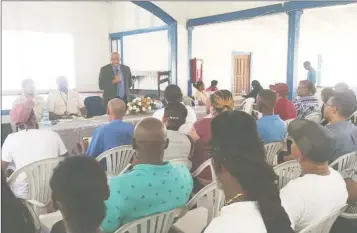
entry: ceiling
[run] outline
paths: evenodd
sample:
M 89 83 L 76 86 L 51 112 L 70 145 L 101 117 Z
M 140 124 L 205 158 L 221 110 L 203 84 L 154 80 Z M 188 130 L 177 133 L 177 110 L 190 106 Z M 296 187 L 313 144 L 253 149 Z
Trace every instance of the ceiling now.
M 278 3 L 282 3 L 284 1 L 206 1 L 202 2 L 198 1 L 154 1 L 152 2 L 161 8 L 178 21 L 179 24 L 185 25 L 188 19 L 196 18 L 213 15 L 249 9 Z

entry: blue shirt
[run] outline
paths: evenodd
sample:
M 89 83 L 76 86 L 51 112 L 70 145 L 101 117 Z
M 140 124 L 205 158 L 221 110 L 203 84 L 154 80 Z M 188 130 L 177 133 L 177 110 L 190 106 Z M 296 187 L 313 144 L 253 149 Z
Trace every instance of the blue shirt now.
M 314 70 L 309 70 L 307 76 L 307 80 L 311 81 L 315 86 L 316 83 L 316 71 Z
M 274 142 L 283 142 L 285 138 L 287 133 L 286 124 L 281 119 L 278 115 L 268 115 L 261 117 L 257 122 L 257 126 L 258 132 L 261 138 L 264 142 L 266 144 Z
M 326 126 L 331 132 L 335 135 L 336 141 L 335 155 L 331 161 L 333 161 L 341 156 L 351 152 L 357 151 L 357 128 L 355 125 L 348 121 L 342 121 L 340 122 L 332 123 Z
M 121 226 L 134 220 L 155 214 L 165 212 L 177 208 L 183 207 L 188 201 L 193 188 L 193 182 L 192 177 L 188 169 L 183 165 L 167 163 L 163 165 L 137 164 L 131 171 L 116 177 L 110 179 L 109 182 L 110 195 L 109 199 L 105 202 L 106 206 L 106 216 L 101 225 L 104 232 L 109 233 L 116 231 Z
M 126 93 L 125 92 L 125 83 L 123 74 L 121 65 L 120 65 L 117 67 L 113 66 L 113 71 L 115 76 L 120 75 L 120 80 L 118 84 L 117 85 L 117 97 L 118 95 L 121 99 L 122 98 L 124 97 Z
M 96 129 L 93 134 L 89 147 L 87 151 L 87 155 L 92 157 L 96 157 L 102 153 L 112 148 L 124 145 L 132 145 L 132 140 L 134 129 L 134 124 L 124 122 L 118 119 Z

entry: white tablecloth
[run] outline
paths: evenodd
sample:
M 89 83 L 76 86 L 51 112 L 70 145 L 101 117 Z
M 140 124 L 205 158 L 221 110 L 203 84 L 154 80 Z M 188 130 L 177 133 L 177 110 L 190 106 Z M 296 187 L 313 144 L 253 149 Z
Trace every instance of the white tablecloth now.
M 85 137 L 91 137 L 95 129 L 100 126 L 109 123 L 108 116 L 104 114 L 103 116 L 99 116 L 88 119 L 82 118 L 71 119 L 65 120 L 60 120 L 57 124 L 50 126 L 45 126 L 40 123 L 40 129 L 47 129 L 55 131 L 60 135 L 70 155 L 76 154 L 77 144 Z M 152 116 L 153 112 L 145 114 L 130 115 L 126 116 L 122 119 L 126 122 L 130 122 L 134 124 L 138 123 L 142 119 L 149 116 Z M 194 107 L 198 120 L 206 116 L 206 107 Z

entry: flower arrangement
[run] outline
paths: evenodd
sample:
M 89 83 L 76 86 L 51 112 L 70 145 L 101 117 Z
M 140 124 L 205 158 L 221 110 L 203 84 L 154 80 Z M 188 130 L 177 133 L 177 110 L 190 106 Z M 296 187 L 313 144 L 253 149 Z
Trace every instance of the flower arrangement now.
M 137 97 L 129 103 L 127 105 L 127 114 L 131 114 L 142 113 L 156 109 L 156 105 L 154 101 L 149 97 L 143 98 Z

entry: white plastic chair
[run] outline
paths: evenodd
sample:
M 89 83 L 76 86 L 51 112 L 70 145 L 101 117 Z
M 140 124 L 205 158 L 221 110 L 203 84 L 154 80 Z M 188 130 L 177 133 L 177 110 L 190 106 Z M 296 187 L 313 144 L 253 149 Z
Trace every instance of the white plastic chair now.
M 300 164 L 295 160 L 293 160 L 278 165 L 274 167 L 274 170 L 275 172 L 278 176 L 278 185 L 279 189 L 283 188 L 288 182 L 297 178 L 301 175 L 302 172 Z
M 177 232 L 193 233 L 200 232 L 212 221 L 212 219 L 218 216 L 220 210 L 224 204 L 224 195 L 223 191 L 219 188 L 217 183 L 213 182 L 202 189 L 186 204 L 186 210 L 178 221 L 174 224 L 173 229 Z
M 191 171 L 192 166 L 192 162 L 190 160 L 183 158 L 179 159 L 175 159 L 169 161 L 172 163 L 179 164 L 181 164 L 187 167 L 189 171 L 190 169 Z
M 357 219 L 357 202 L 354 204 L 352 204 L 348 205 L 344 212 L 340 215 L 340 217 L 348 219 Z
M 298 232 L 301 233 L 329 233 L 331 229 L 333 224 L 336 220 L 339 215 L 346 209 L 346 206 L 343 207 L 335 210 L 333 212 L 324 218 L 306 227 L 300 231 Z
M 242 106 L 242 110 L 247 113 L 251 115 L 253 110 L 254 102 L 255 104 L 255 99 L 253 98 L 247 98 L 247 99 L 243 101 Z
M 356 152 L 352 152 L 341 156 L 330 164 L 329 166 L 333 168 L 337 171 L 340 172 L 345 169 L 351 167 L 353 163 L 357 161 L 357 154 Z
M 168 130 L 167 132 L 167 136 L 169 140 L 169 144 L 167 149 L 164 152 L 164 160 L 166 161 L 174 159 L 183 158 L 189 158 L 190 154 L 192 153 L 193 147 L 193 142 L 190 138 L 190 137 L 177 131 Z
M 50 233 L 52 228 L 54 224 L 63 219 L 63 217 L 60 211 L 55 211 L 55 212 L 47 214 L 44 214 L 39 216 L 39 220 L 41 224 L 41 233 Z
M 182 210 L 183 209 L 177 208 L 179 209 L 174 209 L 166 212 L 154 215 L 137 220 L 123 226 L 118 230 L 114 233 L 168 233 L 172 225 L 175 218 L 179 215 Z
M 282 142 L 272 142 L 274 143 L 269 143 L 264 145 L 265 149 L 266 158 L 266 162 L 270 165 L 273 166 L 277 165 L 278 161 L 278 157 L 277 153 L 281 151 L 284 145 L 284 143 Z
M 47 213 L 47 206 L 51 200 L 51 192 L 49 182 L 53 172 L 53 170 L 64 157 L 58 157 L 54 158 L 51 158 L 40 160 L 25 166 L 19 169 L 12 174 L 8 180 L 9 186 L 11 187 L 17 182 L 24 182 L 27 186 L 27 194 L 26 201 L 34 207 L 34 212 L 38 215 L 42 213 Z
M 321 119 L 322 118 L 321 113 L 313 112 L 315 113 L 312 113 L 306 116 L 305 119 L 311 121 L 318 123 L 320 123 Z
M 207 160 L 203 163 L 193 172 L 192 173 L 192 177 L 197 177 L 206 167 L 210 167 L 211 172 L 212 176 L 212 182 L 215 182 L 217 180 L 213 166 L 211 157 L 210 159 Z
M 106 161 L 107 173 L 111 175 L 112 176 L 119 175 L 124 168 L 130 163 L 132 159 L 135 154 L 135 151 L 130 144 L 126 146 L 120 146 L 109 150 L 104 152 L 95 159 L 100 162 L 101 160 L 106 159 Z

